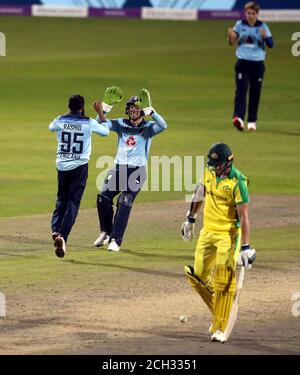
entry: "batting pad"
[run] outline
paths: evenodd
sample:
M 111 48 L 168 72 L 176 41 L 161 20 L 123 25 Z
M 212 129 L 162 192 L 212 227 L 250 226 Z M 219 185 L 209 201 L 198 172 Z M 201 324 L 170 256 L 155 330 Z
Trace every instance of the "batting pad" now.
M 231 268 L 221 265 L 223 266 L 216 266 L 215 273 L 214 281 L 215 291 L 213 301 L 213 312 L 214 318 L 213 325 L 215 330 L 220 330 L 224 332 L 227 325 L 228 320 L 232 305 L 234 297 L 236 285 L 236 279 L 235 272 Z
M 202 280 L 195 275 L 194 272 L 193 268 L 190 266 L 185 266 L 184 271 L 186 276 L 189 283 L 195 291 L 199 294 L 206 304 L 213 315 L 213 292 L 204 284 Z

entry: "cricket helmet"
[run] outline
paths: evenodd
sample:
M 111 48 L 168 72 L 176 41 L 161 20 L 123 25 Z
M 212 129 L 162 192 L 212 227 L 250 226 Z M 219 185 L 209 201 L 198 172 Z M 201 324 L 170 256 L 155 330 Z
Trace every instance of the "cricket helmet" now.
M 140 98 L 137 96 L 133 96 L 131 97 L 130 97 L 126 103 L 125 114 L 129 115 L 129 107 L 132 105 L 138 106 L 137 105 L 136 103 L 140 101 Z M 141 108 L 141 116 L 144 116 L 145 115 L 143 110 Z
M 211 146 L 208 152 L 208 160 L 207 162 L 208 166 L 212 167 L 216 167 L 221 165 L 225 163 L 231 164 L 233 160 L 233 154 L 231 150 L 227 144 L 221 143 L 216 143 Z
M 71 111 L 79 111 L 84 107 L 85 101 L 83 96 L 79 95 L 72 95 L 69 99 L 69 104 L 68 106 Z

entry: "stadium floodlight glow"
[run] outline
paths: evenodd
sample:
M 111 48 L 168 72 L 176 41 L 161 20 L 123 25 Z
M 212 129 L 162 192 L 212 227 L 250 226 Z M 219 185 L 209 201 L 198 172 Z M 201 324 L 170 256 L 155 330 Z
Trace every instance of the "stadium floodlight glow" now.
M 5 55 L 6 57 L 6 37 L 4 33 L 0 32 L 0 56 L 4 57 Z

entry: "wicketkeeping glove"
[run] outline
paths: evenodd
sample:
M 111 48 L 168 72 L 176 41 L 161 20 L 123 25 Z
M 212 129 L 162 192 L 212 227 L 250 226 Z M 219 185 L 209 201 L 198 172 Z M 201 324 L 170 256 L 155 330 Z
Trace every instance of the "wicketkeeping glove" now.
M 197 215 L 195 214 L 188 214 L 187 219 L 183 224 L 182 223 L 181 230 L 182 236 L 184 241 L 192 241 L 195 236 L 195 223 Z
M 256 257 L 256 250 L 251 248 L 249 244 L 244 244 L 246 245 L 242 245 L 238 260 L 237 264 L 245 267 L 246 270 L 251 268 L 252 267 L 252 263 L 255 261 Z
M 137 103 L 136 101 L 136 105 L 142 108 L 146 116 L 149 115 L 150 115 L 154 112 L 155 112 L 154 108 L 152 107 L 152 103 L 149 91 L 146 89 L 141 89 L 141 91 L 139 93 L 139 99 L 140 99 Z
M 107 113 L 113 108 L 113 105 L 118 103 L 122 100 L 123 96 L 122 91 L 119 87 L 113 86 L 109 87 L 108 86 L 103 96 L 102 103 L 103 111 Z

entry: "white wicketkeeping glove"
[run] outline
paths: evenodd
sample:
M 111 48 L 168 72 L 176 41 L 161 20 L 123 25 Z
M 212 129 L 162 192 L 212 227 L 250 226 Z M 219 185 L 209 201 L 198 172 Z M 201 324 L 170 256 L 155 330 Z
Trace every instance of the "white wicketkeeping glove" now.
M 244 244 L 246 245 L 242 245 L 237 264 L 241 266 L 244 266 L 246 270 L 251 268 L 252 267 L 252 263 L 255 261 L 256 257 L 256 250 L 251 248 L 249 244 Z
M 195 223 L 197 215 L 195 214 L 189 214 L 188 212 L 187 220 L 182 224 L 181 229 L 182 236 L 184 241 L 192 241 L 195 236 Z

